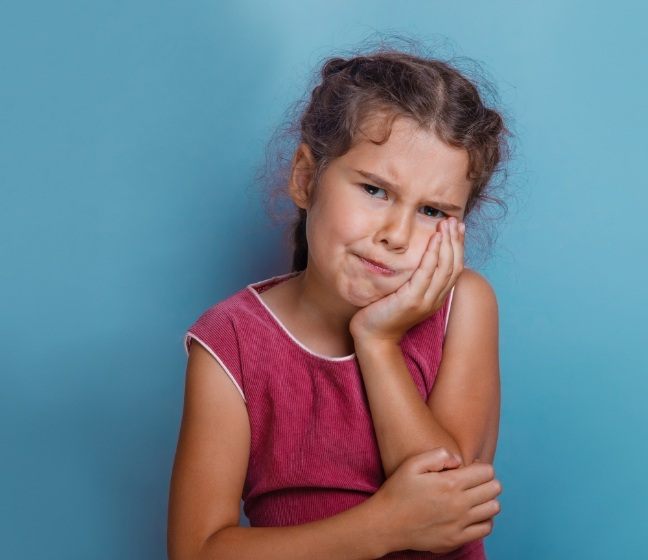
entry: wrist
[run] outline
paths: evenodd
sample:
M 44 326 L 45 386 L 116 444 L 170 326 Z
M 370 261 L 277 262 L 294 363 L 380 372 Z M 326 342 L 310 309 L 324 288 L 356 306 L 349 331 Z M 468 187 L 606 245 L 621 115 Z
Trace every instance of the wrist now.
M 368 333 L 355 333 L 357 334 L 352 334 L 356 353 L 361 353 L 368 351 L 375 353 L 401 351 L 400 343 L 402 339 L 378 337 Z
M 363 504 L 368 509 L 368 525 L 373 528 L 372 541 L 374 543 L 373 558 L 380 558 L 394 551 L 403 549 L 403 546 L 399 543 L 397 534 L 395 531 L 394 520 L 390 513 L 390 509 L 387 507 L 379 491 L 368 498 Z

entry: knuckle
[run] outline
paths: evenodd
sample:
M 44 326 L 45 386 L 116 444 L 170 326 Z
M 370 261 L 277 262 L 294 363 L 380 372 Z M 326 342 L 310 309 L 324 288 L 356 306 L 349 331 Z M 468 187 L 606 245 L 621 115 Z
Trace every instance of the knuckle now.
M 445 488 L 448 492 L 453 492 L 457 489 L 458 485 L 458 483 L 456 477 L 452 476 L 452 472 L 445 472 L 449 475 L 445 477 L 444 476 Z
M 448 449 L 444 447 L 440 447 L 436 449 L 440 450 L 438 451 L 441 456 L 441 457 L 446 459 L 450 458 L 450 453 Z

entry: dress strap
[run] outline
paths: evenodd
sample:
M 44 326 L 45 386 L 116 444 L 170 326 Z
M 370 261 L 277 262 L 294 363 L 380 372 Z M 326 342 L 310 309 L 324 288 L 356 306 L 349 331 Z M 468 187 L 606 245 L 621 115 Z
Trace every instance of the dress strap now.
M 454 284 L 449 295 L 449 303 L 448 303 L 446 315 L 445 320 L 444 332 L 444 336 L 445 338 L 445 333 L 447 330 L 447 326 L 450 313 L 450 310 L 452 303 L 453 296 L 456 283 L 455 285 Z

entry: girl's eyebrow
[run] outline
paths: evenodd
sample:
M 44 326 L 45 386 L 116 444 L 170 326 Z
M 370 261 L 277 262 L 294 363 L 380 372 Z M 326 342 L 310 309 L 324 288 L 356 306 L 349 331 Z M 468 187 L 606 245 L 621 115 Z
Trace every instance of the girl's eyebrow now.
M 377 184 L 381 188 L 385 188 L 398 191 L 400 187 L 389 182 L 389 181 L 374 174 L 363 170 L 358 169 L 357 171 L 369 180 Z M 461 212 L 464 208 L 450 203 L 439 201 L 434 201 L 430 200 L 429 203 L 433 206 L 445 211 L 456 211 Z

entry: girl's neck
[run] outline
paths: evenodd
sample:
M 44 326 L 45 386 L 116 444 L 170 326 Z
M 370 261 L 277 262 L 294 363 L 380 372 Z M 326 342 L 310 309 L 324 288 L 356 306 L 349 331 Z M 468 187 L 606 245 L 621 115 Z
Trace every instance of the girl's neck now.
M 338 297 L 324 284 L 320 275 L 314 270 L 308 267 L 294 278 L 295 311 L 305 318 L 333 333 L 349 334 L 349 324 L 358 307 L 349 304 Z
M 261 294 L 265 302 L 275 313 L 293 335 L 313 350 L 325 355 L 336 356 L 348 355 L 354 352 L 353 339 L 349 331 L 349 323 L 358 308 L 336 298 L 323 284 L 318 274 L 308 267 L 300 273 L 266 290 Z

